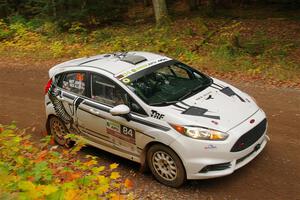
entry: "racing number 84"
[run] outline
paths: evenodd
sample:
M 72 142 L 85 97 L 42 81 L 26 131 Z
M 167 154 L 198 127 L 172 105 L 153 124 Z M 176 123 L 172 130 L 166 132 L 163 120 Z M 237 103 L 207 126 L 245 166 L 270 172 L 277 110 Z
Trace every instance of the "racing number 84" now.
M 126 136 L 133 138 L 135 137 L 135 133 L 134 129 L 121 125 L 121 133 Z

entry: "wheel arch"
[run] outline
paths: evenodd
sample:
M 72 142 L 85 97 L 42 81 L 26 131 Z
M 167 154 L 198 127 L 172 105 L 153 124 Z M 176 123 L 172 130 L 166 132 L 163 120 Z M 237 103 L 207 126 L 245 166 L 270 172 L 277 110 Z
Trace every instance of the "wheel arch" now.
M 170 149 L 177 155 L 180 160 L 180 161 L 184 168 L 184 172 L 186 177 L 187 177 L 186 172 L 186 170 L 184 162 L 182 161 L 182 157 L 170 146 L 158 141 L 152 141 L 148 143 L 143 150 L 141 154 L 141 160 L 140 165 L 141 163 L 141 172 L 148 172 L 150 170 L 148 165 L 147 162 L 147 153 L 150 147 L 157 144 L 165 146 Z
M 57 116 L 53 114 L 49 114 L 51 115 L 48 115 L 46 122 L 46 130 L 48 135 L 50 135 L 50 122 L 49 124 L 50 118 L 54 117 L 58 117 Z

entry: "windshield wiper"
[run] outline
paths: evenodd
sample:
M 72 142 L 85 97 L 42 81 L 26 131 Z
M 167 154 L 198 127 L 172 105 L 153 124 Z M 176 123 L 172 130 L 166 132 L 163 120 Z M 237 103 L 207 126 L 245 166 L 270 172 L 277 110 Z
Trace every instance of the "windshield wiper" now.
M 148 104 L 151 106 L 166 106 L 174 104 L 180 102 L 176 100 L 177 101 L 168 101 L 164 102 L 152 103 Z

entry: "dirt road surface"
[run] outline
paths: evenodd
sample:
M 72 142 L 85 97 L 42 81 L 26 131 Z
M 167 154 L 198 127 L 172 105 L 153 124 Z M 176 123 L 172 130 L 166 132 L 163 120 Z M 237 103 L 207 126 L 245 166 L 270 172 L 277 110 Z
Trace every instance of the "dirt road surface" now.
M 135 183 L 135 191 L 137 199 L 201 199 L 210 200 L 215 199 L 219 200 L 236 199 L 262 199 L 266 200 L 271 199 L 287 199 L 289 200 L 300 199 L 300 90 L 277 88 L 272 88 L 260 85 L 240 83 L 238 81 L 234 84 L 256 98 L 260 106 L 264 109 L 267 114 L 269 122 L 269 129 L 268 134 L 271 139 L 266 148 L 258 157 L 246 166 L 238 170 L 231 175 L 216 179 L 196 181 L 189 181 L 182 187 L 178 189 L 170 188 L 162 185 L 155 181 L 151 174 L 143 174 L 139 172 L 139 165 L 135 163 L 95 148 L 89 147 L 82 150 L 82 154 L 91 154 L 99 156 L 100 160 L 105 164 L 116 162 L 120 164 L 119 169 L 123 176 L 131 178 Z M 16 121 L 19 127 L 36 127 L 35 134 L 36 141 L 41 137 L 41 132 L 44 131 L 45 120 L 44 101 L 44 87 L 48 79 L 47 75 L 47 71 L 51 63 L 41 66 L 27 64 L 16 64 L 13 62 L 0 61 L 0 123 L 7 124 L 14 120 Z

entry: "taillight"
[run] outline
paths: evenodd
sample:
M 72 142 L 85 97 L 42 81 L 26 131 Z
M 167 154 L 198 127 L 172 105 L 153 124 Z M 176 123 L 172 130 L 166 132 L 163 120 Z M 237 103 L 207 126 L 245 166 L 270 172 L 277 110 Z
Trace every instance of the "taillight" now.
M 52 83 L 52 79 L 50 78 L 45 87 L 45 96 L 47 94 L 50 88 Z

